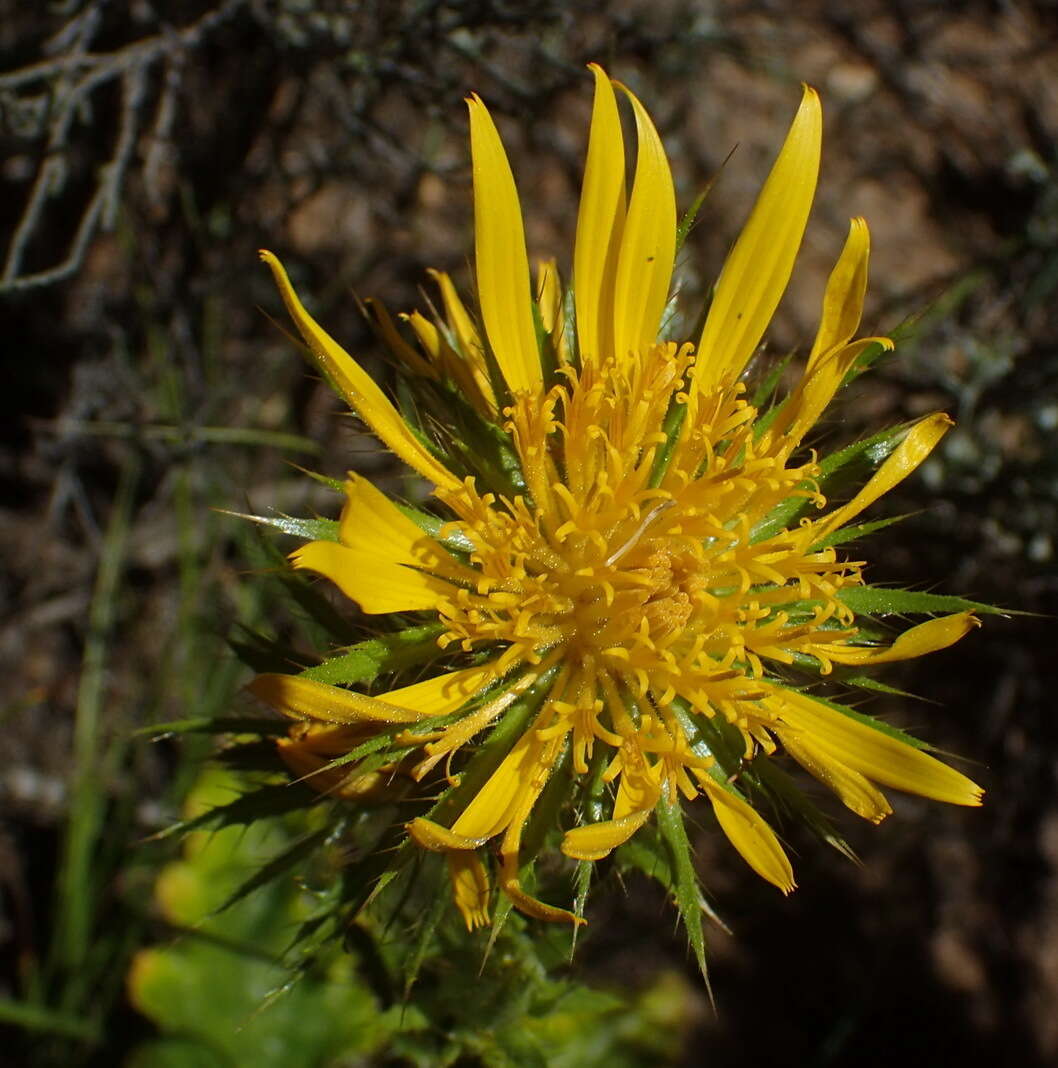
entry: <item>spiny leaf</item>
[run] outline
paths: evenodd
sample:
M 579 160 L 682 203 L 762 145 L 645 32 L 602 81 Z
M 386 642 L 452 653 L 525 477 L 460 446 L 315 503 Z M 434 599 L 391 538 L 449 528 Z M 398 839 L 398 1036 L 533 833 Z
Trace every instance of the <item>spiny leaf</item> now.
M 285 735 L 289 728 L 289 721 L 272 718 L 256 718 L 230 716 L 226 717 L 199 717 L 151 725 L 136 729 L 133 736 L 149 736 L 151 740 L 159 740 L 172 735 L 190 733 L 228 734 Z
M 820 463 L 819 488 L 830 500 L 839 499 L 853 487 L 860 487 L 895 449 L 909 428 L 908 423 L 883 431 L 853 444 L 824 458 Z M 750 542 L 758 543 L 791 526 L 812 506 L 807 497 L 790 496 L 752 528 Z M 807 482 L 802 488 L 810 488 Z
M 176 822 L 153 835 L 148 840 L 155 841 L 196 830 L 210 829 L 215 830 L 236 825 L 248 825 L 260 819 L 283 814 L 312 806 L 324 800 L 320 795 L 298 784 L 269 784 L 240 796 L 228 804 L 214 807 L 193 818 Z
M 429 894 L 430 904 L 425 914 L 421 916 L 414 939 L 414 944 L 406 966 L 404 981 L 404 995 L 406 1000 L 417 979 L 422 966 L 428 955 L 439 925 L 450 904 L 450 895 L 445 892 L 442 879 L 438 877 L 433 893 Z
M 693 226 L 701 207 L 715 182 L 718 175 L 714 175 L 699 193 L 678 223 L 676 234 L 676 245 L 675 249 L 676 255 L 680 252 L 688 234 Z
M 439 541 L 447 548 L 464 553 L 468 553 L 474 550 L 475 545 L 462 531 L 456 530 L 451 531 L 442 538 L 441 531 L 446 522 L 440 518 L 417 508 L 399 502 L 395 502 L 398 509 L 420 527 L 423 531 Z
M 878 342 L 869 346 L 857 356 L 852 366 L 846 373 L 839 388 L 844 388 L 866 371 L 880 358 L 887 353 L 894 350 Z
M 689 704 L 683 698 L 676 698 L 670 705 L 695 755 L 714 762 L 709 772 L 722 784 L 740 771 L 743 761 L 744 743 L 737 727 L 727 722 L 726 718 L 718 716 L 710 717 L 694 714 Z
M 286 644 L 268 635 L 241 624 L 235 624 L 242 637 L 231 635 L 227 638 L 227 643 L 240 662 L 258 673 L 284 673 L 297 666 L 300 656 Z
M 281 513 L 274 516 L 262 516 L 221 509 L 217 509 L 223 514 L 253 522 L 259 525 L 275 528 L 286 534 L 306 540 L 338 541 L 338 521 L 320 518 L 308 519 L 288 516 Z
M 888 517 L 841 528 L 813 545 L 812 552 L 822 549 L 846 544 L 864 537 L 908 518 L 909 514 Z
M 237 902 L 280 876 L 309 855 L 330 836 L 334 834 L 334 828 L 326 827 L 301 838 L 270 861 L 266 863 L 231 893 L 210 915 L 216 915 L 226 910 Z
M 1001 615 L 1010 614 L 994 606 L 954 596 L 898 589 L 891 589 L 869 586 L 857 587 L 846 587 L 839 592 L 838 597 L 848 607 L 858 614 L 889 615 L 948 613 L 971 611 L 987 614 Z
M 344 489 L 342 480 L 327 476 L 320 473 L 291 462 L 291 466 L 311 479 L 341 494 Z
M 881 682 L 873 677 L 865 675 L 836 675 L 835 680 L 845 685 L 857 688 L 913 700 L 922 700 L 918 696 Z
M 591 862 L 582 860 L 577 863 L 574 879 L 575 889 L 573 911 L 574 915 L 583 918 L 588 893 L 595 864 Z M 579 925 L 574 925 L 573 939 L 576 939 Z
M 332 685 L 372 682 L 380 673 L 394 671 L 421 663 L 441 654 L 436 640 L 444 630 L 442 623 L 435 623 L 407 628 L 392 634 L 366 640 L 351 647 L 344 653 L 301 672 L 300 677 Z
M 667 850 L 659 838 L 655 828 L 648 825 L 640 830 L 637 834 L 619 847 L 615 853 L 616 862 L 623 869 L 636 869 L 651 879 L 656 881 L 675 896 L 676 890 L 672 867 L 666 855 Z
M 712 997 L 706 958 L 706 945 L 702 922 L 704 904 L 693 862 L 692 852 L 683 821 L 682 809 L 679 803 L 670 804 L 663 791 L 656 810 L 657 821 L 662 836 L 669 849 L 675 880 L 674 897 L 707 989 Z

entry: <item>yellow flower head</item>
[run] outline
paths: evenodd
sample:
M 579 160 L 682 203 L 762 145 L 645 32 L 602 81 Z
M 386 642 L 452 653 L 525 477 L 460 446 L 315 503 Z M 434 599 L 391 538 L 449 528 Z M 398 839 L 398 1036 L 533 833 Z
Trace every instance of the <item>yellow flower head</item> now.
M 263 701 L 300 720 L 328 725 L 284 742 L 284 758 L 294 769 L 323 768 L 346 737 L 351 758 L 370 749 L 378 763 L 322 781 L 351 799 L 379 789 L 381 773 L 400 765 L 435 803 L 406 825 L 415 844 L 447 855 L 456 904 L 471 928 L 490 916 L 492 853 L 500 889 L 518 908 L 539 918 L 581 922 L 574 912 L 537 900 L 524 888 L 535 856 L 553 840 L 569 859 L 596 862 L 630 840 L 660 809 L 668 821 L 682 797 L 707 796 L 725 835 L 753 869 L 785 893 L 795 887 L 791 865 L 773 830 L 750 800 L 775 779 L 769 758 L 783 750 L 860 815 L 877 823 L 891 811 L 880 785 L 958 804 L 979 805 L 982 790 L 901 733 L 821 697 L 822 684 L 863 666 L 917 656 L 952 645 L 977 623 L 968 610 L 936 616 L 892 639 L 857 614 L 874 604 L 861 567 L 839 548 L 871 525 L 855 522 L 865 509 L 919 466 L 952 423 L 938 413 L 821 462 L 803 443 L 838 388 L 869 356 L 892 346 L 886 338 L 856 338 L 866 286 L 869 240 L 866 222 L 856 218 L 825 290 L 817 335 L 797 386 L 765 411 L 751 400 L 742 377 L 787 284 L 810 210 L 820 159 L 821 111 L 817 93 L 806 87 L 787 139 L 716 285 L 700 338 L 668 338 L 670 287 L 678 237 L 674 187 L 662 144 L 641 102 L 618 84 L 634 115 L 637 147 L 630 193 L 615 84 L 595 65 L 595 98 L 568 293 L 550 262 L 531 279 L 515 182 L 495 125 L 479 97 L 468 100 L 473 164 L 478 320 L 466 309 L 447 275 L 435 272 L 443 317 L 405 316 L 415 343 L 376 305 L 374 323 L 433 418 L 410 422 L 304 309 L 276 256 L 263 251 L 289 311 L 320 368 L 382 441 L 435 488 L 433 516 L 397 505 L 357 474 L 349 474 L 340 522 L 331 538 L 310 541 L 293 554 L 294 566 L 324 575 L 367 614 L 418 613 L 435 623 L 424 658 L 439 666 L 422 682 L 370 696 L 304 676 L 260 675 L 250 688 Z M 850 457 L 871 455 L 876 469 L 856 494 L 837 506 L 826 497 L 828 479 Z

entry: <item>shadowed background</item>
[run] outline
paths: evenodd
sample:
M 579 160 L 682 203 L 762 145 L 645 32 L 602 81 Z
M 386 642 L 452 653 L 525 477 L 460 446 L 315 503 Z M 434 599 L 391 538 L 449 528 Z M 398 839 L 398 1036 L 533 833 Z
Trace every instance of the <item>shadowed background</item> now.
M 282 310 L 255 249 L 275 249 L 322 322 L 381 378 L 388 376 L 353 297 L 379 296 L 394 311 L 424 308 L 425 268 L 449 269 L 470 291 L 471 207 L 464 95 L 477 90 L 498 119 L 522 195 L 531 257 L 556 255 L 568 271 L 591 95 L 589 60 L 630 84 L 651 112 L 672 159 L 681 210 L 717 176 L 677 266 L 685 295 L 707 291 L 764 178 L 807 80 L 821 91 L 826 124 L 820 189 L 794 279 L 769 335 L 768 353 L 809 349 L 823 285 L 853 214 L 867 217 L 874 240 L 866 331 L 882 334 L 915 317 L 897 351 L 833 408 L 820 443 L 831 445 L 936 408 L 959 422 L 931 462 L 880 507 L 914 516 L 863 547 L 871 579 L 958 594 L 1045 616 L 1058 611 L 1058 148 L 1058 9 L 1053 2 L 994 3 L 544 2 L 75 2 L 44 8 L 0 0 L 0 307 L 5 339 L 0 521 L 0 817 L 0 1022 L 12 1025 L 17 1063 L 117 1063 L 152 1027 L 125 1002 L 124 974 L 135 947 L 159 937 L 149 898 L 162 853 L 137 843 L 175 816 L 204 748 L 146 743 L 131 732 L 155 722 L 223 712 L 247 675 L 224 643 L 236 622 L 284 621 L 248 572 L 253 531 L 210 509 L 307 511 L 330 505 L 290 462 L 339 477 L 349 467 L 390 479 L 392 464 L 310 373 L 270 317 Z M 800 889 L 786 900 L 755 878 L 703 818 L 697 849 L 703 880 L 735 936 L 710 933 L 716 1014 L 697 993 L 686 1002 L 683 1064 L 883 1065 L 928 1056 L 969 1064 L 1051 1065 L 1058 1056 L 1058 734 L 1051 701 L 1056 672 L 1051 618 L 994 618 L 955 648 L 886 672 L 885 681 L 930 700 L 869 705 L 949 752 L 988 790 L 985 809 L 961 810 L 895 797 L 896 814 L 878 830 L 841 818 L 861 867 L 789 829 Z M 643 987 L 668 971 L 698 982 L 673 910 L 647 883 L 601 885 L 575 973 L 596 984 Z

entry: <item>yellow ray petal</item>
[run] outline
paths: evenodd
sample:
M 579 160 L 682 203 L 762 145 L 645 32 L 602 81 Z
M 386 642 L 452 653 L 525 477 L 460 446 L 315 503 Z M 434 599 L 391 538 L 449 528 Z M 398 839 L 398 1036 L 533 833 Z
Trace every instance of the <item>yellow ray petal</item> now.
M 513 864 L 508 863 L 504 868 L 502 885 L 503 891 L 522 913 L 545 922 L 569 923 L 578 926 L 586 924 L 587 920 L 567 910 L 550 905 L 528 894 L 522 889 Z
M 434 852 L 471 851 L 484 844 L 488 836 L 473 838 L 454 834 L 451 830 L 423 817 L 419 817 L 406 824 L 409 835 L 419 846 Z
M 974 628 L 980 626 L 980 621 L 968 611 L 931 619 L 900 634 L 891 646 L 879 648 L 861 648 L 845 645 L 827 645 L 823 647 L 827 657 L 835 662 L 848 665 L 861 665 L 883 663 L 916 658 L 948 647 L 960 640 Z
M 439 461 L 435 459 L 411 432 L 397 411 L 378 386 L 364 371 L 316 322 L 308 313 L 297 296 L 280 261 L 270 251 L 260 250 L 261 259 L 269 266 L 286 307 L 318 364 L 364 421 L 393 452 L 424 477 L 441 487 L 456 488 L 460 483 Z
M 796 887 L 791 865 L 774 832 L 752 806 L 715 782 L 707 772 L 694 770 L 695 774 L 712 804 L 718 822 L 731 843 L 755 872 L 787 894 Z
M 922 419 L 910 429 L 904 439 L 860 491 L 845 505 L 816 522 L 811 528 L 813 538 L 818 541 L 840 528 L 910 475 L 928 456 L 954 423 L 946 413 L 936 413 Z
M 311 570 L 329 579 L 348 597 L 358 603 L 365 613 L 372 614 L 436 609 L 441 600 L 453 594 L 455 588 L 446 581 L 385 559 L 375 554 L 354 550 L 334 542 L 313 541 L 290 554 L 294 568 Z
M 802 100 L 784 144 L 750 216 L 721 271 L 700 341 L 692 379 L 700 392 L 737 379 L 759 343 L 786 288 L 805 229 L 817 182 L 821 145 L 822 115 L 816 91 L 805 85 Z
M 509 813 L 506 831 L 501 847 L 501 884 L 504 892 L 520 911 L 547 922 L 566 922 L 578 925 L 586 921 L 571 912 L 545 903 L 530 895 L 521 888 L 519 877 L 519 860 L 522 833 L 534 806 L 549 777 L 565 741 L 565 733 L 554 735 L 535 749 L 515 801 Z
M 965 776 L 924 752 L 801 694 L 787 691 L 765 700 L 781 721 L 803 733 L 817 751 L 833 758 L 877 783 L 949 803 L 968 806 L 980 806 L 983 790 Z
M 806 367 L 804 375 L 793 394 L 782 408 L 776 421 L 775 433 L 784 433 L 784 446 L 791 451 L 815 425 L 858 358 L 869 348 L 879 344 L 888 351 L 894 347 L 889 338 L 872 337 L 862 339 L 832 350 Z
M 468 931 L 487 925 L 489 921 L 489 908 L 490 886 L 488 874 L 476 853 L 471 851 L 448 852 L 446 857 L 453 890 L 454 901 L 464 920 Z
M 468 98 L 474 185 L 476 274 L 480 306 L 488 341 L 511 391 L 538 394 L 542 391 L 542 373 L 532 310 L 530 278 L 520 206 L 512 172 L 496 128 L 484 104 L 476 94 Z
M 496 679 L 497 673 L 495 663 L 443 674 L 406 687 L 379 695 L 379 700 L 419 711 L 424 716 L 444 715 L 455 711 L 479 691 Z
M 373 733 L 373 728 L 364 729 L 352 728 L 344 725 L 335 727 L 318 725 L 298 724 L 291 729 L 291 737 L 276 739 L 276 748 L 281 758 L 293 774 L 317 792 L 349 801 L 369 803 L 391 800 L 404 788 L 390 773 L 382 770 L 363 772 L 358 769 L 358 762 L 330 768 L 332 760 L 347 753 Z
M 482 359 L 482 347 L 480 337 L 471 317 L 467 311 L 450 277 L 446 272 L 431 269 L 427 271 L 437 284 L 440 291 L 447 321 L 458 344 L 462 355 L 466 360 Z
M 536 682 L 540 676 L 551 667 L 558 655 L 553 653 L 551 657 L 535 668 L 524 672 L 520 677 L 508 680 L 501 693 L 470 713 L 459 719 L 448 727 L 441 738 L 424 746 L 427 756 L 416 765 L 413 776 L 420 781 L 438 762 L 467 742 L 487 726 Z M 512 670 L 513 665 L 506 670 Z
M 634 764 L 630 763 L 626 750 L 632 743 L 626 741 L 623 751 L 626 761 L 615 800 L 613 812 L 613 819 L 618 820 L 637 811 L 652 812 L 661 796 L 661 786 L 657 770 L 649 766 L 641 754 L 637 754 Z
M 342 544 L 355 551 L 379 557 L 393 563 L 423 568 L 454 581 L 474 583 L 480 578 L 479 573 L 460 564 L 440 544 L 397 508 L 395 504 L 369 481 L 356 473 L 350 472 L 345 483 L 346 502 L 342 511 L 339 527 L 339 538 Z
M 537 276 L 537 299 L 542 325 L 551 340 L 553 350 L 559 363 L 568 363 L 570 359 L 565 317 L 564 296 L 556 262 L 553 258 L 546 261 L 539 261 Z
M 676 213 L 675 196 L 671 174 L 662 143 L 648 114 L 636 97 L 626 87 L 621 86 L 633 106 L 638 139 L 636 167 L 632 191 L 622 233 L 614 284 L 614 350 L 618 360 L 623 360 L 629 351 L 639 351 L 650 347 L 656 341 L 661 318 L 667 302 L 676 248 Z
M 364 303 L 380 338 L 393 354 L 415 373 L 431 379 L 437 379 L 436 370 L 400 335 L 387 309 L 381 302 L 368 298 Z
M 452 833 L 471 839 L 487 839 L 503 831 L 508 827 L 523 794 L 532 788 L 533 778 L 538 771 L 538 760 L 546 743 L 540 743 L 532 732 L 527 732 L 520 739 L 452 826 Z
M 424 348 L 434 362 L 439 362 L 442 355 L 442 338 L 437 326 L 417 311 L 401 315 L 403 319 L 408 322 Z
M 610 79 L 597 64 L 589 64 L 595 79 L 595 92 L 588 149 L 576 230 L 573 277 L 576 324 L 580 357 L 583 362 L 604 360 L 611 354 L 614 316 L 614 285 L 625 215 L 625 164 L 623 140 L 615 95 Z
M 429 714 L 416 709 L 402 707 L 313 680 L 282 674 L 261 674 L 247 685 L 246 689 L 265 704 L 293 718 L 340 724 L 356 724 L 366 722 L 386 724 L 417 723 Z
M 852 338 L 859 326 L 867 284 L 870 243 L 869 231 L 865 219 L 853 217 L 843 250 L 828 280 L 824 296 L 820 325 L 809 358 L 806 372 L 811 370 L 818 359 L 836 347 L 845 345 Z
M 440 290 L 446 318 L 451 332 L 459 348 L 459 353 L 447 352 L 450 373 L 467 397 L 479 411 L 493 416 L 496 412 L 497 406 L 480 337 L 472 318 L 466 309 L 449 275 L 445 272 L 430 270 L 429 274 L 434 278 Z
M 849 809 L 873 823 L 878 823 L 893 811 L 884 795 L 862 774 L 849 768 L 831 756 L 813 746 L 802 733 L 790 730 L 778 730 L 778 735 L 788 753 L 807 771 L 834 792 Z
M 575 827 L 565 833 L 561 846 L 562 853 L 574 859 L 592 861 L 597 861 L 608 855 L 612 850 L 625 843 L 644 825 L 651 814 L 652 809 L 641 809 L 619 818 Z

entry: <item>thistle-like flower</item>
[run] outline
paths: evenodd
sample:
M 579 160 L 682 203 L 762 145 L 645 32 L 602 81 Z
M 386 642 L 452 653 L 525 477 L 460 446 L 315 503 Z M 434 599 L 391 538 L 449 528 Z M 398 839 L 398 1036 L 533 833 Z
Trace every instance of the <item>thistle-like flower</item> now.
M 420 665 L 416 682 L 367 694 L 348 687 L 340 669 L 257 676 L 249 689 L 265 703 L 300 721 L 280 750 L 295 774 L 355 806 L 400 787 L 420 814 L 403 820 L 415 845 L 446 856 L 456 904 L 469 928 L 488 922 L 495 883 L 513 906 L 538 919 L 582 922 L 582 899 L 571 910 L 534 897 L 533 861 L 556 846 L 582 870 L 633 840 L 657 811 L 663 840 L 680 841 L 679 798 L 707 797 L 723 832 L 752 869 L 785 893 L 795 888 L 790 861 L 761 809 L 770 798 L 797 812 L 802 801 L 775 760 L 784 751 L 858 815 L 877 823 L 892 811 L 880 785 L 960 805 L 979 805 L 982 790 L 905 734 L 828 699 L 836 683 L 848 690 L 865 667 L 922 655 L 957 642 L 978 623 L 967 602 L 873 589 L 843 546 L 880 525 L 859 519 L 869 506 L 918 467 L 952 424 L 937 413 L 820 460 L 805 442 L 838 388 L 892 343 L 881 337 L 856 338 L 868 275 L 867 223 L 856 218 L 825 289 L 818 331 L 797 385 L 778 401 L 742 380 L 788 282 L 812 202 L 820 159 L 821 109 L 808 87 L 771 174 L 717 281 L 699 337 L 671 340 L 670 284 L 680 235 L 672 178 L 659 135 L 636 96 L 618 84 L 634 115 L 637 146 L 630 195 L 615 83 L 594 65 L 595 95 L 569 290 L 562 290 L 554 262 L 543 263 L 532 286 L 516 186 L 495 124 L 477 95 L 468 100 L 473 167 L 478 318 L 467 311 L 447 274 L 435 272 L 443 315 L 406 315 L 407 337 L 379 305 L 369 314 L 406 380 L 404 414 L 306 311 L 274 254 L 261 253 L 316 364 L 380 440 L 433 487 L 430 513 L 395 503 L 361 476 L 349 473 L 340 521 L 292 554 L 293 566 L 323 575 L 367 615 L 414 617 L 416 642 L 381 667 Z M 879 626 L 878 614 L 917 611 L 932 617 L 894 637 Z M 851 496 L 844 476 L 858 466 L 874 470 Z

